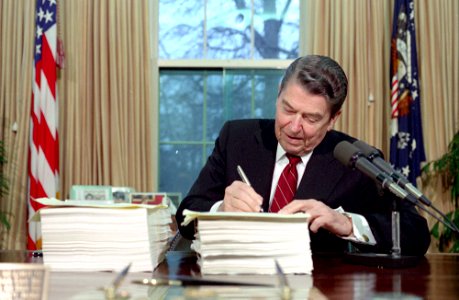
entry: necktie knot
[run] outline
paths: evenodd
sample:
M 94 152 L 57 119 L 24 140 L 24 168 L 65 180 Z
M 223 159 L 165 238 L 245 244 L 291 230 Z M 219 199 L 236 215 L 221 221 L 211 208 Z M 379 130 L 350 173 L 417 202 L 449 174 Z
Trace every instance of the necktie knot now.
M 301 161 L 301 157 L 289 154 L 286 155 L 289 161 L 289 163 L 293 166 L 295 166 Z

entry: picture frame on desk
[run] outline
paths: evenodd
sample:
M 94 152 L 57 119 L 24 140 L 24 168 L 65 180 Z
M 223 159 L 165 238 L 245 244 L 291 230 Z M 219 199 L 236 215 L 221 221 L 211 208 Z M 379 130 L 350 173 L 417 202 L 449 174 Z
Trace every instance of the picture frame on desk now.
M 70 200 L 97 201 L 113 201 L 112 188 L 111 186 L 95 185 L 73 185 L 70 192 Z
M 182 193 L 176 192 L 178 193 L 168 193 L 170 192 L 166 193 L 166 197 L 168 198 L 170 203 L 169 204 L 170 210 L 173 215 L 175 215 L 176 211 L 179 206 L 182 199 Z
M 133 204 L 139 204 L 158 205 L 163 204 L 168 205 L 166 194 L 166 193 L 144 192 L 132 192 L 134 193 L 130 193 L 130 202 Z
M 112 195 L 114 203 L 131 203 L 130 194 L 136 191 L 134 190 L 136 189 L 129 187 L 112 187 Z
M 172 205 L 176 207 L 178 207 L 179 206 L 182 199 L 182 193 L 179 192 L 175 193 L 170 192 L 172 193 L 167 192 L 166 194 L 167 198 L 169 198 Z

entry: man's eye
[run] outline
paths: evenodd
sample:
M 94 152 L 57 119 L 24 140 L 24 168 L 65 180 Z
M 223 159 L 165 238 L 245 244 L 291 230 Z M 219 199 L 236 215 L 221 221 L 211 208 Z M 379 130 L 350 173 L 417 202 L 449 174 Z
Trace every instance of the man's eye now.
M 312 124 L 316 123 L 320 121 L 320 118 L 312 117 L 306 117 L 304 118 L 308 123 Z

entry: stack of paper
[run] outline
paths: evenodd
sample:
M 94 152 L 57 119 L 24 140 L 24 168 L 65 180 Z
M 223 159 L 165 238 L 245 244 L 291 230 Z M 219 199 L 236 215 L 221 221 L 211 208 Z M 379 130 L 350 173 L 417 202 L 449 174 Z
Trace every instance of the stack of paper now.
M 122 203 L 107 205 L 88 205 L 87 202 L 63 201 L 42 198 L 37 201 L 47 206 L 38 212 L 41 219 L 43 259 L 44 264 L 49 265 L 53 271 L 90 271 L 119 270 L 131 262 L 131 271 L 152 271 L 164 259 L 172 233 L 170 228 L 171 218 L 169 211 L 165 205 L 135 205 Z
M 287 215 L 268 213 L 229 213 L 225 212 L 209 213 L 202 213 L 184 210 L 185 219 L 183 224 L 186 225 L 197 218 L 197 233 L 191 247 L 199 254 L 198 259 L 202 274 L 276 274 L 275 261 L 276 259 L 285 273 L 311 274 L 313 267 L 310 246 L 310 240 L 308 226 L 308 214 L 302 214 Z

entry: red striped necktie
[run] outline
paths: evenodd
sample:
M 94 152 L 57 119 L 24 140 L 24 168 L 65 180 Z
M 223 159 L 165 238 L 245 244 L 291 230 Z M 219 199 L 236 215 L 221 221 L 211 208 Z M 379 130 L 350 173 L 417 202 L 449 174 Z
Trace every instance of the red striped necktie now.
M 289 159 L 289 162 L 282 172 L 279 179 L 272 202 L 270 207 L 269 212 L 277 212 L 283 207 L 292 201 L 296 191 L 297 187 L 298 174 L 296 168 L 297 164 L 301 161 L 300 157 L 287 154 L 287 158 Z

